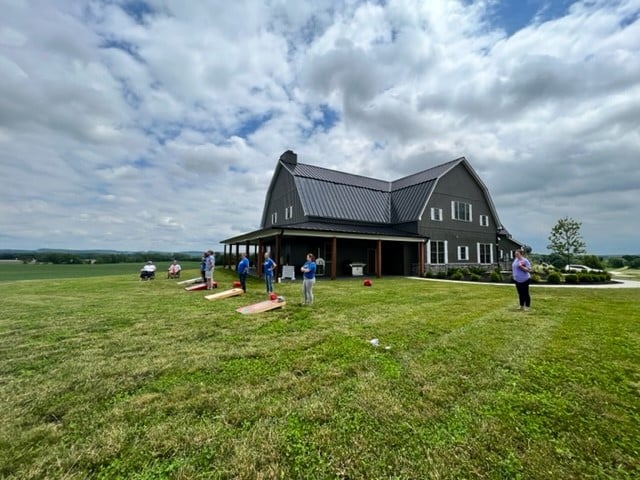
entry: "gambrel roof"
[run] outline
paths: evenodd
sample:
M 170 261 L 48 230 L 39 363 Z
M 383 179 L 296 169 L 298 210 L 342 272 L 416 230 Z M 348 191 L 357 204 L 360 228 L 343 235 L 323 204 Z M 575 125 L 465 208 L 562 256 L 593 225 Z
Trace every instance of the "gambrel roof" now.
M 386 181 L 296 162 L 279 161 L 277 169 L 282 168 L 292 175 L 296 189 L 300 199 L 305 216 L 330 221 L 342 221 L 375 224 L 393 225 L 420 220 L 438 180 L 453 168 L 460 164 L 464 164 L 483 190 L 496 219 L 497 215 L 486 188 L 464 157 L 457 159 L 393 181 Z M 263 226 L 265 218 L 263 214 Z

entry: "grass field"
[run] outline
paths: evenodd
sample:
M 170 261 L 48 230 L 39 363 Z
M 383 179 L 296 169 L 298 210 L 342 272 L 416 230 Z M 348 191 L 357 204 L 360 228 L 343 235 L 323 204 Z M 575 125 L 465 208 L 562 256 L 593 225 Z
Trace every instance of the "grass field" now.
M 261 281 L 250 279 L 248 295 L 208 303 L 203 292 L 186 292 L 172 280 L 137 281 L 137 266 L 92 277 L 57 278 L 55 266 L 40 280 L 7 280 L 0 265 L 2 309 L 0 331 L 0 479 L 432 479 L 628 479 L 640 477 L 640 290 L 533 287 L 531 313 L 517 311 L 515 288 L 393 278 L 374 279 L 372 287 L 363 287 L 360 279 L 318 280 L 314 307 L 300 306 L 300 282 L 277 284 L 276 292 L 287 297 L 287 308 L 253 316 L 239 315 L 234 308 L 265 299 Z M 222 288 L 232 287 L 233 273 L 217 269 L 216 278 Z M 184 273 L 183 278 L 198 276 L 196 268 Z M 369 344 L 378 337 L 380 347 Z

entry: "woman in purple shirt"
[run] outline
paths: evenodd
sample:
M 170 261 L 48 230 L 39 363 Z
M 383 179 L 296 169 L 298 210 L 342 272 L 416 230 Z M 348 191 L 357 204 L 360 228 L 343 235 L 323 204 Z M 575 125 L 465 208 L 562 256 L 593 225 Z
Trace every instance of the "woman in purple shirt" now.
M 512 274 L 518 294 L 519 300 L 520 310 L 529 310 L 531 301 L 529 290 L 529 285 L 531 281 L 531 264 L 524 256 L 523 250 L 517 249 L 515 252 L 515 258 L 512 264 Z

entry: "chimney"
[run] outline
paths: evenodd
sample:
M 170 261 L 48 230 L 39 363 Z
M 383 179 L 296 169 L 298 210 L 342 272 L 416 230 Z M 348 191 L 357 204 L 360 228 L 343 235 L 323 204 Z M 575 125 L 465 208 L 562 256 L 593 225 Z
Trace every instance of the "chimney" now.
M 290 165 L 297 165 L 297 154 L 295 153 L 291 150 L 287 150 L 281 155 L 280 160 L 282 162 L 286 163 Z

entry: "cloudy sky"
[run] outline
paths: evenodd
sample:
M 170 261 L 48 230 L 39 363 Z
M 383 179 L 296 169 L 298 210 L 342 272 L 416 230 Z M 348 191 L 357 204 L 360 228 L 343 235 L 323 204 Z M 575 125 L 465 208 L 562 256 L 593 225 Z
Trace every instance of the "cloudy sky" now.
M 283 150 L 294 149 L 300 162 L 392 180 L 465 155 L 488 187 L 502 221 L 515 238 L 545 254 L 551 228 L 566 215 L 583 223 L 581 232 L 590 254 L 640 253 L 640 223 L 637 210 L 640 193 L 640 0 L 494 0 L 472 1 L 438 0 L 245 0 L 0 0 L 0 225 L 0 248 L 52 248 L 184 251 L 219 247 L 220 240 L 259 228 L 264 199 L 276 163 Z

